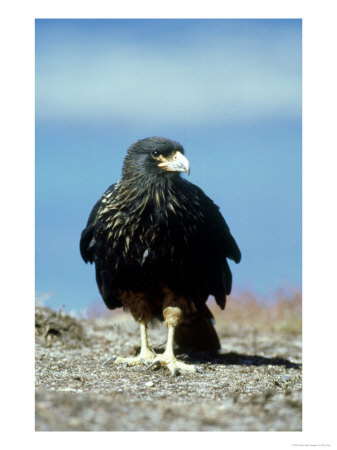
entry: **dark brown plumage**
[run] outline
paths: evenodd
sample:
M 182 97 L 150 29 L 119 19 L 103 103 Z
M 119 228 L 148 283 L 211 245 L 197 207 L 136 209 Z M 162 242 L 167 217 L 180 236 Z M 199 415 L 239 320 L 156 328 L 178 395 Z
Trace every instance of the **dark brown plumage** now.
M 221 309 L 225 307 L 226 297 L 231 291 L 232 277 L 226 258 L 239 262 L 241 257 L 240 251 L 218 207 L 196 186 L 180 177 L 180 172 L 189 172 L 189 165 L 181 145 L 168 139 L 156 137 L 140 140 L 130 146 L 125 159 L 121 181 L 109 187 L 93 208 L 86 227 L 82 232 L 80 246 L 81 254 L 85 262 L 95 262 L 98 288 L 108 308 L 123 306 L 130 311 L 134 318 L 141 323 L 142 343 L 141 356 L 126 362 L 137 363 L 143 359 L 167 366 L 174 373 L 194 368 L 176 360 L 173 355 L 173 336 L 182 349 L 215 352 L 221 347 L 212 322 L 212 316 L 206 305 L 208 295 L 213 295 Z M 165 321 L 169 329 L 168 345 L 163 357 L 155 355 L 148 347 L 146 329 L 147 322 L 154 318 Z M 125 358 L 118 358 L 117 362 L 125 362 Z

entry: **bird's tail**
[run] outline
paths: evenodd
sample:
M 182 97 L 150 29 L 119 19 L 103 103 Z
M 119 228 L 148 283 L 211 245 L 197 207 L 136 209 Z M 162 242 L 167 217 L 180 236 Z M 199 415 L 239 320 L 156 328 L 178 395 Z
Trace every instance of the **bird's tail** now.
M 217 354 L 221 346 L 217 333 L 213 325 L 214 319 L 212 314 L 206 305 L 204 304 L 201 309 L 194 314 L 186 317 L 183 323 L 178 326 L 175 331 L 175 343 L 179 346 L 179 351 L 186 352 L 205 352 L 211 354 Z

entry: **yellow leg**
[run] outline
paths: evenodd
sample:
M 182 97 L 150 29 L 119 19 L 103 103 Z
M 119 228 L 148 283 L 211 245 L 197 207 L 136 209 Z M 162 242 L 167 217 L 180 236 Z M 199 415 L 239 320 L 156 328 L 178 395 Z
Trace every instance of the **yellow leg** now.
M 140 325 L 141 343 L 141 348 L 139 356 L 142 358 L 147 359 L 153 359 L 156 355 L 150 348 L 148 343 L 147 330 L 147 326 L 143 321 Z
M 166 307 L 163 312 L 165 321 L 168 329 L 168 334 L 166 346 L 164 353 L 161 355 L 157 355 L 157 356 L 149 367 L 149 368 L 154 367 L 163 366 L 168 368 L 172 376 L 174 376 L 181 372 L 194 372 L 198 371 L 195 366 L 186 364 L 182 362 L 178 361 L 174 355 L 173 344 L 174 346 L 174 336 L 175 328 L 182 320 L 182 310 L 178 307 Z
M 120 364 L 124 364 L 128 366 L 132 366 L 138 364 L 143 364 L 147 365 L 157 356 L 151 349 L 148 344 L 147 329 L 147 325 L 144 321 L 140 323 L 141 346 L 140 353 L 135 357 L 128 357 L 124 358 L 122 357 L 118 357 L 113 359 L 115 363 Z

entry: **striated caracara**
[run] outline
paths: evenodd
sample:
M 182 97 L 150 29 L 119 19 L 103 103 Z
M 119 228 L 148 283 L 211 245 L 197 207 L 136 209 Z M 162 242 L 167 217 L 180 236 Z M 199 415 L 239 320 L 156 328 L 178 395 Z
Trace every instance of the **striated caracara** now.
M 175 342 L 184 351 L 193 350 L 216 353 L 221 346 L 212 322 L 212 315 L 205 303 L 212 294 L 220 308 L 224 309 L 227 295 L 231 292 L 232 276 L 226 258 L 239 262 L 241 258 L 241 253 L 219 209 L 201 189 L 180 176 L 180 172 L 190 172 L 189 163 L 180 144 L 162 137 L 152 137 L 137 141 L 129 147 L 124 163 L 121 180 L 109 187 L 93 208 L 86 227 L 81 234 L 80 251 L 85 262 L 95 263 L 97 285 L 107 307 L 111 309 L 123 306 L 140 323 L 141 347 L 139 356 L 126 358 L 117 357 L 115 363 L 138 364 L 147 364 L 152 367 L 163 366 L 168 368 L 173 376 L 180 372 L 194 372 L 198 368 L 175 359 L 173 347 Z M 165 320 L 168 331 L 166 348 L 163 354 L 155 354 L 149 345 L 147 335 L 147 323 L 153 319 Z

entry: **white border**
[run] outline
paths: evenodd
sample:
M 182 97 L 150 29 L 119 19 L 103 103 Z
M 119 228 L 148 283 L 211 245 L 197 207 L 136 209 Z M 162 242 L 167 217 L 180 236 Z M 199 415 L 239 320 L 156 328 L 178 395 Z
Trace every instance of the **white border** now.
M 126 1 L 117 5 L 110 1 L 83 1 L 59 0 L 58 2 L 36 1 L 17 1 L 1 6 L 2 80 L 2 158 L 1 200 L 2 224 L 7 227 L 1 233 L 2 241 L 1 245 L 2 275 L 6 269 L 3 285 L 1 341 L 3 345 L 1 378 L 3 419 L 2 424 L 1 447 L 7 449 L 107 449 L 116 446 L 171 449 L 173 445 L 200 447 L 215 445 L 230 449 L 288 449 L 294 444 L 307 445 L 329 444 L 336 449 L 336 359 L 335 355 L 336 329 L 336 232 L 337 228 L 336 213 L 336 122 L 336 88 L 337 72 L 336 68 L 337 18 L 335 0 L 308 1 L 302 0 L 264 1 L 242 0 L 228 1 L 221 7 L 218 1 L 195 3 L 183 1 L 163 5 L 153 1 Z M 33 401 L 34 376 L 32 358 L 33 347 L 32 332 L 33 290 L 34 220 L 33 216 L 34 172 L 34 112 L 32 107 L 34 100 L 34 18 L 101 18 L 105 17 L 136 18 L 302 18 L 304 43 L 304 154 L 303 251 L 304 321 L 304 431 L 295 433 L 228 432 L 224 433 L 169 433 L 164 440 L 162 433 L 90 433 L 34 432 Z

